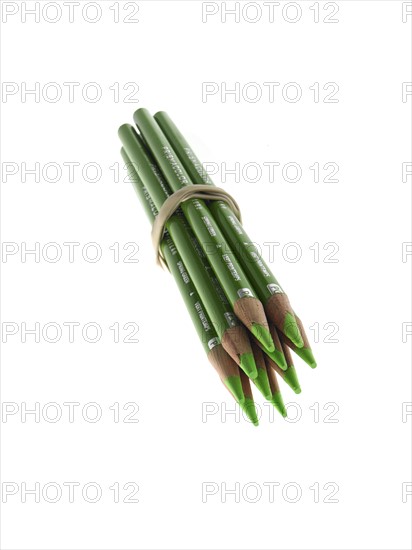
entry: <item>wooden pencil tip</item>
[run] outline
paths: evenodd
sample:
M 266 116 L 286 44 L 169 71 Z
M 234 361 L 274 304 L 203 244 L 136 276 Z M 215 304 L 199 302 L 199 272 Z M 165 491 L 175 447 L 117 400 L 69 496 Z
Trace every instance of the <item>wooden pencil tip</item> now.
M 254 402 L 252 398 L 250 398 L 246 397 L 245 401 L 242 403 L 240 405 L 242 409 L 246 415 L 248 419 L 254 426 L 258 426 L 259 424 L 258 418 Z
M 287 312 L 284 319 L 284 323 L 282 331 L 298 348 L 302 348 L 304 346 L 304 342 L 294 315 L 288 312 Z
M 258 373 L 255 362 L 254 357 L 252 352 L 248 353 L 244 353 L 240 355 L 240 366 L 247 376 L 253 380 L 254 380 L 258 377 Z
M 255 385 L 265 398 L 265 399 L 270 400 L 272 396 L 269 379 L 265 368 L 258 368 L 258 375 L 253 381 Z
M 287 417 L 287 413 L 283 400 L 282 395 L 279 390 L 273 394 L 271 399 L 270 400 L 270 401 L 273 405 L 284 418 Z
M 265 326 L 255 323 L 253 323 L 250 329 L 252 333 L 268 352 L 272 352 L 276 349 L 271 335 L 269 330 Z
M 234 311 L 237 316 L 242 322 L 268 351 L 273 351 L 274 345 L 269 329 L 264 309 L 261 303 L 258 299 L 248 296 L 244 296 L 236 301 L 234 305 Z

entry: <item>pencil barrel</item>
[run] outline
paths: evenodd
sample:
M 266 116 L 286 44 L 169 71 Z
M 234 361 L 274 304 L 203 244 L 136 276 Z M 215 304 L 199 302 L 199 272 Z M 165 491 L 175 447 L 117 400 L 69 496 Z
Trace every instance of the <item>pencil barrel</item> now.
M 182 216 L 176 213 L 166 222 L 166 227 L 204 304 L 220 339 L 226 330 L 239 324 L 237 319 L 222 289 L 218 289 L 218 281 L 214 279 L 211 268 L 204 253 L 199 250 L 199 246 L 195 244 L 195 237 Z M 171 193 L 162 175 L 156 169 L 155 164 L 146 151 L 146 147 L 133 128 L 124 124 L 118 131 L 127 155 L 131 162 L 136 174 L 142 181 L 146 190 L 153 199 L 154 205 L 158 210 Z
M 205 352 L 208 354 L 215 346 L 220 345 L 220 340 L 212 322 L 204 306 L 193 282 L 189 276 L 185 265 L 170 236 L 166 234 L 163 239 L 161 245 L 162 251 L 167 265 L 175 281 Z M 147 190 L 126 153 L 123 149 L 121 153 L 127 167 L 130 179 L 135 189 L 141 204 L 150 222 L 153 222 L 158 212 Z
M 246 296 L 255 297 L 255 292 L 251 284 L 204 201 L 199 199 L 191 199 L 183 203 L 181 207 L 188 222 L 194 232 L 210 262 L 232 306 L 240 298 Z M 137 125 L 154 156 L 166 180 L 174 192 L 193 183 L 171 145 L 156 122 L 145 109 L 138 109 L 133 116 Z
M 209 207 L 227 242 L 236 255 L 253 287 L 256 291 L 257 295 L 264 305 L 274 292 L 283 292 L 277 280 L 263 259 L 259 249 L 247 234 L 231 209 L 223 200 L 210 201 Z M 167 113 L 161 111 L 154 116 L 156 120 L 194 184 L 205 184 L 213 186 L 213 182 L 187 141 Z

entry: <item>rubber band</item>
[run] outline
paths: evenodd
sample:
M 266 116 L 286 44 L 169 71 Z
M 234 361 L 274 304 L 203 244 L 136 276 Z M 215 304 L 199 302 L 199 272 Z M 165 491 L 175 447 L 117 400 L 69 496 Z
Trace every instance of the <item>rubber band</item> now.
M 221 200 L 227 203 L 238 219 L 241 223 L 241 213 L 238 204 L 231 195 L 221 188 L 204 184 L 192 185 L 183 187 L 169 196 L 163 204 L 158 213 L 153 224 L 151 233 L 152 243 L 155 251 L 157 263 L 163 268 L 167 266 L 160 249 L 160 244 L 163 238 L 165 230 L 165 225 L 169 219 L 181 205 L 185 201 L 196 198 L 206 200 Z

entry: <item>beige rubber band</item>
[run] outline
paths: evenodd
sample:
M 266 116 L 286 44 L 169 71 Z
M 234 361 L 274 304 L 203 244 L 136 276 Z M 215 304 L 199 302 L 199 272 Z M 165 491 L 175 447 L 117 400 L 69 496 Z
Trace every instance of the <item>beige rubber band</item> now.
M 166 263 L 161 253 L 160 244 L 163 238 L 165 229 L 165 225 L 168 220 L 180 206 L 185 201 L 196 198 L 207 200 L 221 200 L 227 203 L 241 223 L 241 215 L 239 207 L 237 203 L 233 197 L 221 188 L 203 184 L 186 186 L 180 189 L 169 196 L 163 204 L 158 213 L 153 224 L 151 234 L 152 242 L 156 255 L 157 263 L 164 268 Z

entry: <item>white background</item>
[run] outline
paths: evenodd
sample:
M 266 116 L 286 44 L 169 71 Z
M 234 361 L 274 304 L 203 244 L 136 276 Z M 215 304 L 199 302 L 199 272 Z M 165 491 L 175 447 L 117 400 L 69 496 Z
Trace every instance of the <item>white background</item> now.
M 320 1 L 318 24 L 313 1 L 275 7 L 272 23 L 267 5 L 260 3 L 262 17 L 254 23 L 256 4 L 223 22 L 224 5 L 194 1 L 142 1 L 126 4 L 100 1 L 101 17 L 96 23 L 87 22 L 78 6 L 71 24 L 68 9 L 59 2 L 63 17 L 54 23 L 56 4 L 24 21 L 22 2 L 3 3 L 1 79 L 8 83 L 2 105 L 2 240 L 14 254 L 3 255 L 2 328 L 19 330 L 3 344 L 2 399 L 11 414 L 2 416 L 2 549 L 218 549 L 410 549 L 410 415 L 401 416 L 410 404 L 410 336 L 402 339 L 402 324 L 411 322 L 409 284 L 411 256 L 402 259 L 402 242 L 410 242 L 410 176 L 402 179 L 402 163 L 410 162 L 410 94 L 402 100 L 402 82 L 410 82 L 411 15 L 402 22 L 404 3 L 395 1 L 341 1 L 332 24 L 323 21 L 335 8 Z M 202 159 L 219 167 L 215 182 L 222 182 L 221 162 L 231 168 L 257 162 L 263 174 L 253 183 L 253 166 L 239 180 L 228 174 L 223 185 L 241 204 L 246 228 L 261 249 L 306 324 L 319 367 L 314 371 L 296 359 L 303 394 L 298 396 L 282 385 L 291 420 L 275 417 L 256 395 L 263 414 L 258 428 L 223 412 L 234 407 L 203 353 L 172 279 L 154 265 L 148 224 L 122 167 L 117 130 L 140 107 L 168 111 Z M 50 344 L 41 332 L 38 344 L 32 334 L 22 343 L 23 322 L 30 329 L 37 323 L 62 327 L 61 341 Z M 50 182 L 56 172 L 24 176 L 24 161 L 28 169 L 56 162 L 63 172 L 57 182 Z M 98 323 L 103 334 L 97 343 L 87 343 L 80 330 L 88 322 Z M 93 264 L 82 256 L 83 246 L 92 241 L 101 248 L 102 258 Z M 92 481 L 102 489 L 99 502 L 89 503 L 80 489 Z M 282 177 L 282 167 L 293 161 L 303 170 L 299 182 Z M 290 81 L 298 84 L 303 96 L 293 103 L 281 94 Z M 100 101 L 86 100 L 81 91 L 93 81 L 103 92 Z M 123 343 L 127 321 L 139 325 L 138 343 Z M 338 164 L 337 183 L 323 182 L 325 162 Z M 125 263 L 124 244 L 138 243 L 137 263 Z M 137 423 L 124 422 L 128 402 L 138 403 Z M 47 258 L 49 242 L 58 243 L 63 257 L 54 263 Z M 325 103 L 325 83 L 337 83 L 336 103 Z M 100 181 L 92 182 L 93 168 L 85 178 L 81 168 L 95 162 L 101 169 Z M 138 485 L 137 503 L 122 502 L 131 489 L 122 488 L 128 482 Z M 325 262 L 326 242 L 337 244 L 336 263 Z M 29 489 L 40 483 L 39 503 L 30 493 L 23 503 L 24 482 Z M 95 401 L 103 414 L 97 422 L 87 421 L 95 412 L 84 405 Z M 62 409 L 62 419 L 51 423 L 55 410 L 42 408 L 52 401 Z M 64 322 L 81 323 L 71 344 Z M 328 342 L 328 322 L 338 325 L 337 342 Z M 213 83 L 219 93 L 202 97 L 203 82 Z M 202 498 L 203 483 L 213 484 L 217 494 Z M 40 417 L 21 414 L 25 406 L 32 409 L 39 402 Z M 73 262 L 69 261 L 67 242 L 78 242 Z M 266 167 L 268 162 L 280 163 L 271 182 Z M 70 423 L 66 402 L 80 403 Z M 80 163 L 71 183 L 66 162 Z M 311 166 L 319 162 L 322 180 L 315 183 Z M 263 82 L 278 82 L 272 101 Z M 70 504 L 67 482 L 80 483 Z M 299 261 L 290 261 L 281 251 L 302 252 Z M 21 93 L 38 82 L 40 97 Z M 239 83 L 240 97 L 220 94 Z M 137 23 L 123 22 L 137 4 Z M 70 102 L 66 81 L 79 83 Z M 40 256 L 21 254 L 39 242 Z M 113 323 L 120 325 L 120 343 L 114 343 Z M 114 262 L 113 243 L 120 243 L 120 261 Z M 113 403 L 120 404 L 120 422 L 114 422 Z M 63 489 L 59 502 L 51 503 L 55 487 Z M 52 81 L 63 96 L 53 103 Z M 276 242 L 274 257 L 269 259 L 267 242 Z M 323 502 L 337 485 L 336 502 Z M 120 485 L 120 502 L 114 502 L 114 483 Z M 320 502 L 314 502 L 314 484 L 320 484 Z M 314 257 L 313 243 L 320 243 L 320 261 Z M 319 102 L 310 87 L 319 82 Z M 253 103 L 253 89 L 262 91 L 262 97 Z M 203 10 L 219 11 L 202 21 Z M 54 484 L 44 498 L 42 491 L 47 482 Z M 272 500 L 267 484 L 277 482 Z M 114 181 L 117 162 L 122 181 Z M 224 496 L 224 486 L 239 493 Z M 181 349 L 184 332 L 192 336 Z M 311 326 L 319 326 L 318 344 Z M 5 497 L 4 487 L 18 491 Z M 93 5 L 85 16 L 95 19 Z M 217 414 L 204 416 L 205 406 Z M 135 89 L 131 103 L 123 101 Z M 120 22 L 114 21 L 117 3 Z M 5 9 L 16 12 L 5 19 Z

